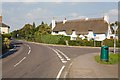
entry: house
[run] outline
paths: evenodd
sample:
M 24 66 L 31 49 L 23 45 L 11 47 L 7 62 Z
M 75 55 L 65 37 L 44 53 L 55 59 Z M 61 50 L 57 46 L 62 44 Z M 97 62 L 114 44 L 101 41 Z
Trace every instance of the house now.
M 0 16 L 0 32 L 1 34 L 8 33 L 9 33 L 9 29 L 10 27 L 2 22 L 2 16 Z
M 87 38 L 88 40 L 95 39 L 97 41 L 101 41 L 107 38 L 109 39 L 111 34 L 111 29 L 109 23 L 108 17 L 106 16 L 105 16 L 101 18 L 92 18 L 88 19 L 88 18 L 83 19 L 71 20 L 66 20 L 66 19 L 62 21 L 58 22 L 57 22 L 54 20 L 52 20 L 52 25 L 51 23 L 52 29 L 52 35 L 59 35 L 70 36 L 71 38 L 71 40 L 76 40 L 77 37 L 79 37 L 83 39 Z

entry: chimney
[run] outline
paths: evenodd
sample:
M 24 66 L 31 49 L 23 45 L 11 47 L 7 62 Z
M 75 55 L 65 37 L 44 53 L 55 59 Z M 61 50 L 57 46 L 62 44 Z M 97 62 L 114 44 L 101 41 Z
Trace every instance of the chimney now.
M 65 24 L 67 20 L 66 21 L 66 17 L 63 21 L 63 24 Z
M 0 24 L 2 21 L 2 16 L 0 16 Z
M 55 24 L 55 19 L 53 17 L 52 24 L 52 31 L 56 25 Z
M 105 15 L 104 18 L 104 22 L 105 20 L 108 24 L 109 22 L 109 17 Z

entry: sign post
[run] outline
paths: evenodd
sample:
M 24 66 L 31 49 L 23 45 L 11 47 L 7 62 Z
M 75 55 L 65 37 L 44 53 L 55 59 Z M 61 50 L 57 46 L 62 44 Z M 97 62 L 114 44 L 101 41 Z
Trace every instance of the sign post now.
M 117 27 L 119 26 L 116 25 L 112 26 L 112 27 L 114 31 L 114 55 L 116 51 L 116 30 L 119 28 Z
M 95 42 L 96 34 L 94 34 L 94 48 L 96 46 Z

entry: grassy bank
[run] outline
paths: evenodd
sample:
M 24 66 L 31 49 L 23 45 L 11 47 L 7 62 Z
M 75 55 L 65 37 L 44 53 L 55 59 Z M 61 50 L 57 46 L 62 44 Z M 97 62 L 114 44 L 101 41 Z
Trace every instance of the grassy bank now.
M 118 64 L 116 63 L 120 62 L 120 53 L 115 53 L 117 54 L 110 53 L 109 56 L 109 61 L 108 62 L 102 61 L 100 59 L 100 55 L 96 55 L 95 57 L 95 61 L 98 63 L 103 64 Z

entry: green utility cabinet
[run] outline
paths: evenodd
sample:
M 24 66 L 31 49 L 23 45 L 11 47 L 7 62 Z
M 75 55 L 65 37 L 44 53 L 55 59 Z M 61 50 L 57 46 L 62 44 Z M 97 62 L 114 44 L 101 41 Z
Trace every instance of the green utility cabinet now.
M 107 46 L 102 46 L 101 49 L 100 60 L 103 61 L 107 61 L 105 62 L 109 61 L 109 47 Z

